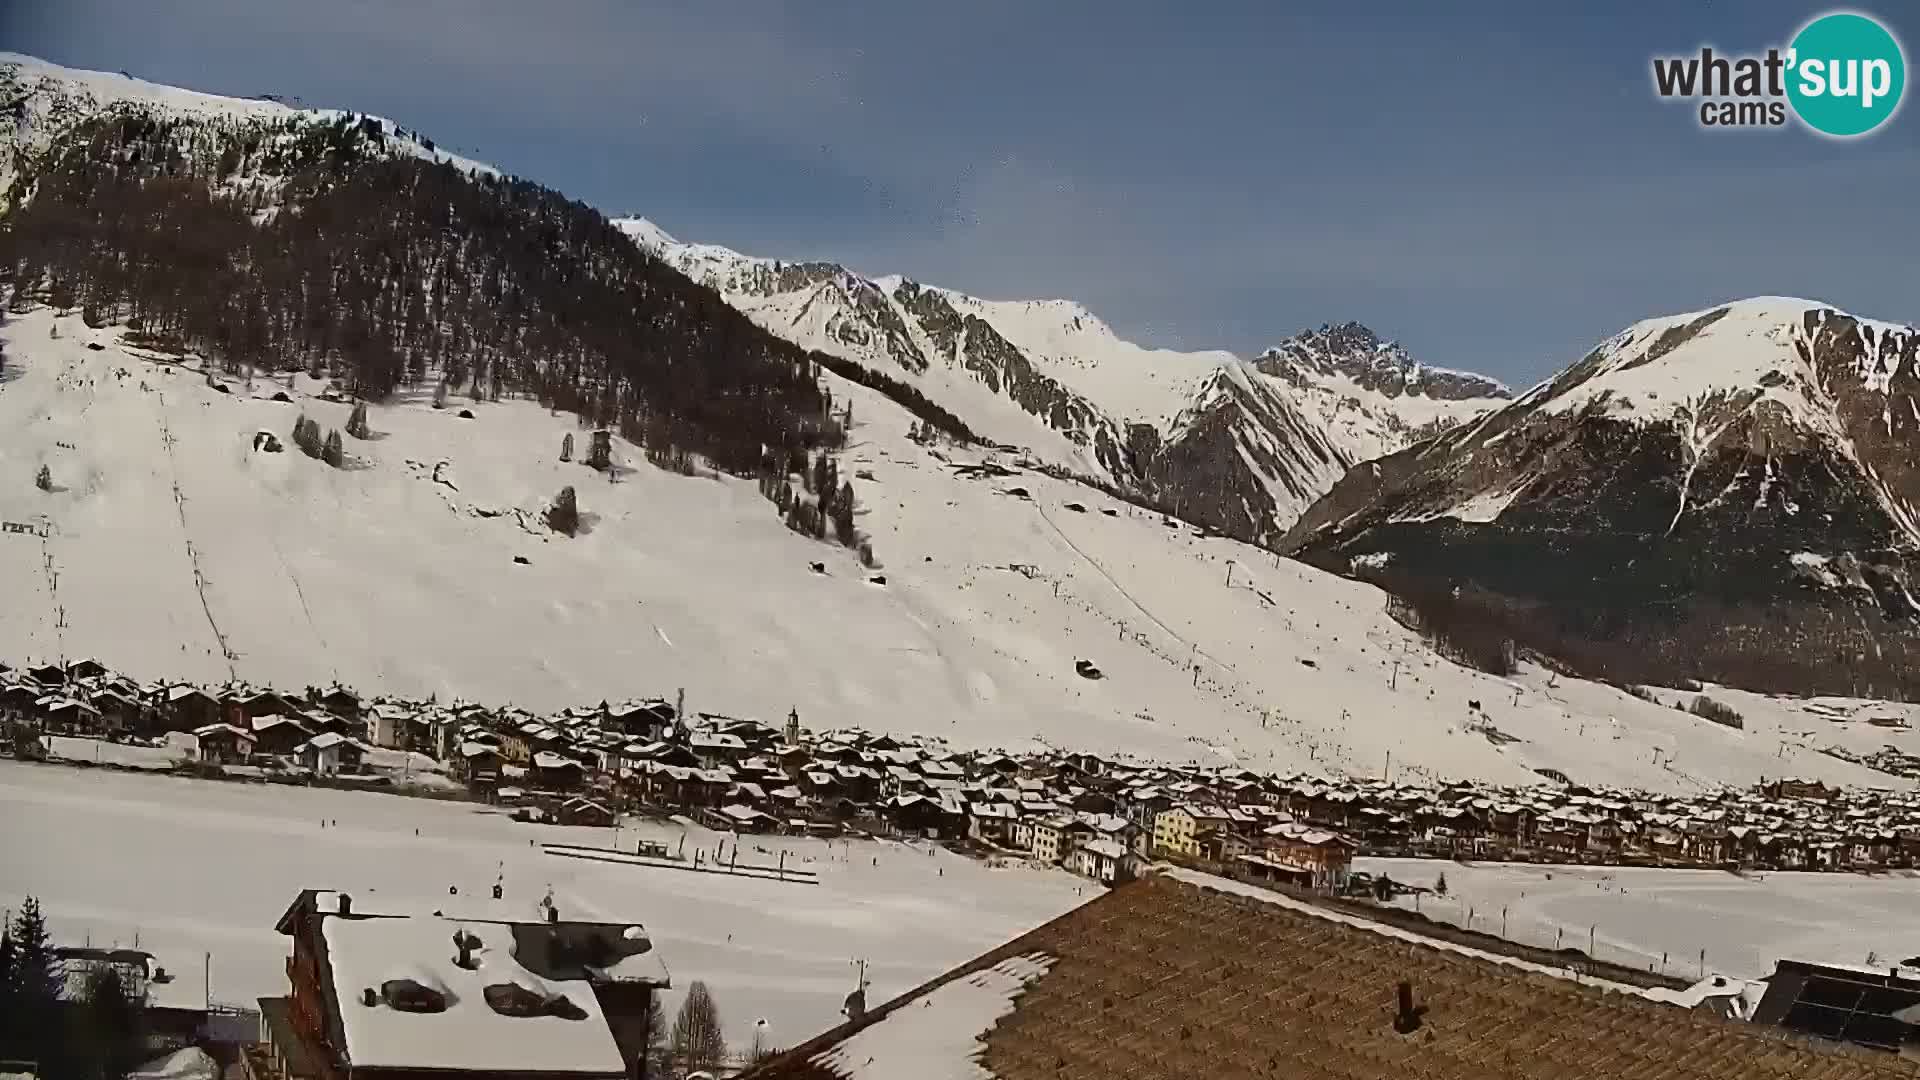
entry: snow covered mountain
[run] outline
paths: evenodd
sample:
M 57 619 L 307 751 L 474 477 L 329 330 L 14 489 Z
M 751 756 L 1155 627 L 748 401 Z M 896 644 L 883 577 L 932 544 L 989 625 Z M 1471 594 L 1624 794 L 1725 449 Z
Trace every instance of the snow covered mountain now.
M 30 179 L 50 149 L 80 125 L 107 115 L 140 115 L 162 120 L 192 120 L 234 140 L 259 139 L 291 134 L 305 127 L 349 122 L 366 124 L 391 137 L 382 141 L 389 152 L 453 164 L 464 171 L 494 174 L 494 168 L 445 151 L 419 132 L 408 132 L 392 120 L 339 110 L 303 108 L 271 97 L 238 98 L 215 95 L 144 81 L 128 75 L 68 68 L 21 54 L 0 52 L 0 130 L 6 131 L 7 144 L 0 152 L 0 214 L 12 204 L 16 180 Z
M 709 284 L 761 326 L 795 343 L 844 358 L 907 383 L 986 438 L 1065 473 L 1086 477 L 1231 535 L 1271 542 L 1356 462 L 1388 453 L 1498 403 L 1498 385 L 1471 375 L 1451 384 L 1435 382 L 1396 346 L 1376 342 L 1360 327 L 1312 344 L 1304 334 L 1250 365 L 1226 352 L 1149 349 L 1125 340 L 1084 307 L 1067 301 L 990 301 L 897 278 L 867 278 L 830 263 L 780 263 L 709 245 L 680 243 L 644 218 L 615 222 L 643 247 L 698 281 Z M 8 145 L 0 156 L 0 209 L 31 192 L 27 186 L 62 137 L 103 116 L 130 115 L 193 123 L 229 146 L 287 143 L 314 129 L 349 123 L 370 133 L 377 152 L 451 163 L 465 171 L 494 172 L 386 119 L 338 110 L 302 108 L 278 99 L 224 97 L 149 83 L 120 74 L 74 70 L 16 54 L 0 54 L 0 104 L 7 109 Z M 1363 350 L 1374 371 L 1356 366 Z
M 1184 352 L 1143 347 L 1120 337 L 1093 313 L 1069 300 L 994 301 L 893 277 L 869 278 L 832 263 L 788 263 L 677 240 L 643 217 L 616 220 L 642 247 L 714 289 L 764 327 L 795 342 L 903 378 L 991 440 L 1026 451 L 1038 462 L 1114 485 L 1185 517 L 1246 539 L 1272 540 L 1354 463 L 1389 452 L 1494 407 L 1506 392 L 1491 380 L 1423 369 L 1401 349 L 1352 324 L 1333 334 L 1303 334 L 1250 364 L 1224 351 Z
M 292 687 L 338 678 L 369 692 L 454 695 L 547 708 L 681 688 L 702 708 L 942 736 L 960 745 L 1057 746 L 1308 771 L 1528 781 L 1547 768 L 1588 782 L 1685 789 L 1791 771 L 1844 783 L 1890 782 L 1885 774 L 1817 752 L 1828 745 L 1858 754 L 1909 738 L 1864 722 L 1920 712 L 1845 700 L 1814 709 L 1716 688 L 1747 717 L 1737 731 L 1602 684 L 1556 679 L 1536 666 L 1498 677 L 1447 662 L 1392 617 L 1381 591 L 1214 534 L 1272 537 L 1357 462 L 1497 403 L 1498 386 L 1427 370 L 1357 326 L 1305 334 L 1257 360 L 1141 349 L 1071 303 L 989 301 L 825 264 L 787 264 L 674 241 L 642 221 L 622 227 L 530 185 L 475 184 L 452 169 L 419 169 L 445 152 L 374 119 L 174 92 L 12 59 L 0 64 L 13 116 L 8 240 L 36 241 L 0 381 L 0 522 L 0 659 L 99 657 L 142 678 L 247 678 Z M 840 411 L 808 410 L 823 388 L 851 414 L 841 464 L 881 568 L 787 528 L 752 482 L 701 467 L 673 438 L 727 434 L 662 386 L 702 403 L 729 362 L 785 375 L 739 383 L 738 398 L 788 406 L 755 414 L 775 436 L 810 431 L 817 444 L 745 438 L 752 451 L 839 446 Z M 145 253 L 129 268 L 61 234 L 58 198 L 152 197 L 139 178 L 191 149 L 189 176 L 217 189 L 238 174 L 257 186 L 227 198 L 141 203 L 141 213 L 96 214 Z M 342 428 L 354 387 L 374 385 L 369 436 L 349 440 L 339 468 L 263 445 L 262 430 L 288 443 L 296 416 Z M 579 425 L 571 409 L 616 428 L 617 468 L 594 472 L 555 453 Z M 1911 463 L 1859 425 L 1846 430 L 1873 483 L 1910 500 Z M 1019 454 L 925 437 L 926 404 L 853 366 L 888 375 Z M 181 236 L 220 242 L 227 282 L 172 270 Z M 1576 381 L 1629 392 L 1641 366 L 1623 344 Z M 1867 413 L 1836 361 L 1809 364 L 1845 418 Z M 559 488 L 577 486 L 580 534 L 563 540 L 541 518 Z M 531 215 L 500 208 L 507 196 L 551 209 L 569 241 L 521 236 Z M 1855 347 L 1906 355 L 1885 381 L 1911 386 L 1911 345 L 1876 326 Z M 1378 464 L 1393 465 L 1494 433 L 1485 418 Z M 1839 318 L 1800 330 L 1810 356 L 1840 356 L 1848 347 Z M 1854 566 L 1809 546 L 1795 566 L 1843 580 Z M 88 128 L 86 117 L 133 115 L 192 123 Z M 393 227 L 368 238 L 328 223 L 369 221 L 374 208 Z M 1498 414 L 1555 416 L 1538 390 Z M 1217 529 L 1200 531 L 1138 504 L 1145 498 Z M 89 155 L 65 153 L 89 130 L 112 131 Z M 467 418 L 427 403 L 450 383 Z M 325 182 L 288 180 L 317 151 Z M 1643 354 L 1687 344 L 1664 326 Z M 422 272 L 459 263 L 485 283 Z M 847 358 L 828 365 L 791 347 L 794 342 Z M 264 159 L 283 138 L 296 165 Z M 724 305 L 673 268 L 719 288 Z M 1912 429 L 1893 412 L 1886 438 Z M 272 267 L 276 290 L 247 274 Z
M 252 680 L 293 688 L 338 679 L 364 690 L 552 708 L 686 689 L 690 708 L 775 719 L 795 707 L 811 729 L 851 726 L 948 738 L 956 747 L 1050 745 L 1151 758 L 1330 773 L 1433 777 L 1529 782 L 1549 768 L 1583 781 L 1686 791 L 1788 771 L 1849 784 L 1904 782 L 1818 752 L 1825 745 L 1867 754 L 1888 741 L 1920 752 L 1920 707 L 1782 701 L 1715 689 L 1747 716 L 1739 732 L 1596 683 L 1553 678 L 1537 667 L 1499 678 L 1445 661 L 1388 616 L 1377 589 L 1195 529 L 992 453 L 909 439 L 913 416 L 884 395 L 825 373 L 836 400 L 853 402 L 854 434 L 844 460 L 880 567 L 866 571 L 849 550 L 794 534 L 749 480 L 655 467 L 640 446 L 615 438 L 616 469 L 604 476 L 557 453 L 576 422 L 525 399 L 459 402 L 472 420 L 411 394 L 369 408 L 370 439 L 347 439 L 348 468 L 255 444 L 263 429 L 286 443 L 298 415 L 338 429 L 352 406 L 304 371 L 208 384 L 204 362 L 131 345 L 123 332 L 37 307 L 2 328 L 8 372 L 0 382 L 0 520 L 32 527 L 0 532 L 0 655 L 10 662 L 92 655 L 141 679 Z M 576 485 L 584 531 L 567 539 L 541 524 L 541 513 L 561 485 Z M 1869 726 L 1883 714 L 1916 723 L 1912 732 Z M 1091 661 L 1104 678 L 1076 674 L 1077 660 Z
M 1581 639 L 1639 634 L 1641 643 L 1693 656 L 1704 674 L 1784 689 L 1913 685 L 1893 670 L 1920 655 L 1915 575 L 1920 535 L 1920 332 L 1796 298 L 1758 298 L 1635 324 L 1500 411 L 1352 472 L 1298 522 L 1286 546 L 1325 561 L 1469 583 L 1518 603 L 1551 608 L 1558 629 Z M 1680 644 L 1709 630 L 1746 645 L 1716 649 Z

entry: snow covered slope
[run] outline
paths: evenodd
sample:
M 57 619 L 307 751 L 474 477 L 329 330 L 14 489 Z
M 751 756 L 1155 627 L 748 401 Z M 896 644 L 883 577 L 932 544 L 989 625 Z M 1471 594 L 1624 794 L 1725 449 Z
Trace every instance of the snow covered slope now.
M 1914 575 L 1920 544 L 1920 331 L 1854 316 L 1811 300 L 1763 297 L 1635 324 L 1504 408 L 1429 442 L 1356 469 L 1298 523 L 1287 543 L 1295 551 L 1481 584 L 1499 594 L 1544 602 L 1562 616 L 1620 625 L 1703 618 L 1730 638 L 1752 631 L 1754 657 L 1772 657 L 1778 670 L 1828 667 L 1834 681 L 1768 683 L 1782 689 L 1888 688 L 1902 652 L 1920 662 L 1920 603 Z
M 147 82 L 128 75 L 68 68 L 21 54 L 0 52 L 0 105 L 6 109 L 0 123 L 7 136 L 6 146 L 0 149 L 0 213 L 9 206 L 16 179 L 30 177 L 42 155 L 65 133 L 88 120 L 114 114 L 195 119 L 229 134 L 261 134 L 290 131 L 304 125 L 328 125 L 343 121 L 376 123 L 387 136 L 388 151 L 452 164 L 465 171 L 497 172 L 491 167 L 444 151 L 419 133 L 407 133 L 391 120 L 338 110 L 300 108 L 269 98 L 233 98 Z
M 799 343 L 904 379 L 992 441 L 1031 452 L 1035 460 L 1152 498 L 1184 517 L 1247 539 L 1273 539 L 1354 463 L 1390 452 L 1493 407 L 1505 391 L 1479 376 L 1429 379 L 1402 349 L 1367 337 L 1371 368 L 1401 366 L 1401 377 L 1392 381 L 1348 366 L 1352 335 L 1305 349 L 1306 334 L 1251 365 L 1226 352 L 1152 349 L 1127 341 L 1081 305 L 1065 300 L 991 301 L 894 277 L 868 278 L 833 263 L 789 263 L 739 254 L 723 247 L 679 242 L 650 220 L 631 218 L 615 221 L 644 248 L 714 289 L 765 328 Z
M 1389 386 L 1334 365 L 1276 362 L 1273 353 L 1253 367 L 1225 352 L 1148 349 L 1125 340 L 1085 308 L 1067 301 L 989 301 L 896 278 L 868 278 L 827 263 L 790 264 L 677 240 L 644 218 L 617 222 L 641 245 L 693 278 L 713 286 L 763 327 L 798 344 L 843 357 L 905 381 L 997 445 L 1023 448 L 1039 463 L 1107 483 L 1238 538 L 1272 541 L 1354 463 L 1391 451 L 1490 406 L 1487 396 L 1444 396 L 1416 379 Z M 189 119 L 233 145 L 277 144 L 318 126 L 352 124 L 377 135 L 377 151 L 450 162 L 466 170 L 491 171 L 389 121 L 351 112 L 298 108 L 276 99 L 223 97 L 149 83 L 120 74 L 73 70 L 21 55 L 0 53 L 0 102 L 8 106 L 8 144 L 0 154 L 0 208 L 32 194 L 31 180 L 66 133 L 103 116 L 137 114 L 163 120 Z M 1378 356 L 1411 365 L 1404 353 L 1384 348 Z
M 34 527 L 0 537 L 0 655 L 15 660 L 93 655 L 134 675 L 220 681 L 232 674 L 293 688 L 337 678 L 370 692 L 427 693 L 548 708 L 686 689 L 690 708 L 775 718 L 796 707 L 808 727 L 859 726 L 942 736 L 961 746 L 1051 744 L 1167 760 L 1374 774 L 1455 776 L 1527 783 L 1548 767 L 1585 781 L 1682 790 L 1791 772 L 1858 785 L 1896 780 L 1815 751 L 1831 744 L 1863 752 L 1910 735 L 1823 719 L 1795 704 L 1722 693 L 1748 716 L 1739 732 L 1616 691 L 1531 670 L 1500 680 L 1439 659 L 1384 612 L 1381 593 L 1018 466 L 1009 456 L 919 445 L 906 437 L 913 418 L 876 392 L 834 379 L 835 400 L 854 402 L 853 440 L 843 459 L 886 581 L 872 582 L 847 551 L 790 533 L 751 482 L 658 471 L 622 441 L 619 482 L 557 458 L 572 422 L 527 402 L 473 403 L 471 421 L 408 398 L 371 409 L 372 440 L 346 440 L 351 467 L 338 471 L 295 452 L 255 451 L 256 431 L 288 436 L 298 414 L 340 428 L 349 412 L 305 376 L 211 389 L 194 362 L 145 358 L 105 331 L 37 309 L 5 327 L 9 372 L 0 386 L 0 520 Z M 570 541 L 543 529 L 537 517 L 563 485 L 576 485 L 587 530 Z M 1096 681 L 1074 673 L 1083 658 L 1105 673 Z M 1005 471 L 961 468 L 995 458 Z M 44 463 L 54 490 L 32 483 Z

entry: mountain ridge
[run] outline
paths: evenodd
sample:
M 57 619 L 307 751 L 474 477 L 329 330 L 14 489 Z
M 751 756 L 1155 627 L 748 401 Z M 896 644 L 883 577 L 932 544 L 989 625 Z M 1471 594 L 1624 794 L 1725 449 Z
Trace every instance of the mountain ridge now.
M 1005 446 L 1021 448 L 1052 466 L 1147 496 L 1176 514 L 1245 539 L 1270 542 L 1349 467 L 1471 418 L 1505 397 L 1505 388 L 1492 379 L 1426 368 L 1397 347 L 1370 349 L 1402 365 L 1398 379 L 1352 377 L 1364 366 L 1356 359 L 1328 354 L 1320 366 L 1294 366 L 1241 359 L 1228 351 L 1153 349 L 1125 340 L 1086 306 L 1070 300 L 990 300 L 896 275 L 869 277 L 830 262 L 787 263 L 714 245 L 682 242 L 649 218 L 615 219 L 642 247 L 716 290 L 764 327 L 801 344 L 916 378 L 925 391 Z
M 1349 472 L 1282 538 L 1281 550 L 1380 581 L 1436 581 L 1480 594 L 1484 619 L 1632 682 L 1695 676 L 1781 690 L 1920 692 L 1920 423 L 1920 331 L 1796 298 L 1760 297 L 1634 323 L 1571 366 L 1481 419 Z

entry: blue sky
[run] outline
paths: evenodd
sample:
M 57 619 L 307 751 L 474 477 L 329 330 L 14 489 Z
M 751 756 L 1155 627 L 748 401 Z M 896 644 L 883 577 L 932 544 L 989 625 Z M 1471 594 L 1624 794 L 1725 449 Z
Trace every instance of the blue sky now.
M 1755 293 L 1807 295 L 1898 322 L 1920 318 L 1920 112 L 1913 104 L 1867 141 L 1830 142 L 1798 130 L 1703 132 L 1688 106 L 1655 100 L 1647 68 L 1651 54 L 1782 45 L 1822 5 L 1766 3 L 1459 4 L 1395 3 L 1148 2 L 654 3 L 619 0 L 0 0 L 0 47 L 231 95 L 278 93 L 379 114 L 615 213 L 642 212 L 679 236 L 784 258 L 826 258 L 996 297 L 1074 297 L 1130 336 L 1156 344 L 1252 351 L 1304 326 L 1357 318 L 1429 361 L 1524 382 L 1550 372 L 1632 320 Z M 1886 2 L 1863 8 L 1894 26 L 1912 58 L 1920 48 L 1920 16 Z

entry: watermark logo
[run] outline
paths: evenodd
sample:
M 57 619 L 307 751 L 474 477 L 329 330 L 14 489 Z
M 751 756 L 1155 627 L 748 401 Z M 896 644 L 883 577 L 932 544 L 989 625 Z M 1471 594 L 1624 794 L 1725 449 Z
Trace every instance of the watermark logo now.
M 1834 12 L 1817 17 L 1800 29 L 1786 48 L 1773 47 L 1758 55 L 1723 55 L 1706 46 L 1696 55 L 1655 57 L 1651 62 L 1655 91 L 1661 98 L 1697 101 L 1699 124 L 1714 128 L 1783 127 L 1791 115 L 1816 133 L 1841 139 L 1865 135 L 1883 126 L 1897 112 L 1905 91 L 1906 62 L 1899 42 L 1883 24 L 1868 16 L 1851 12 Z

